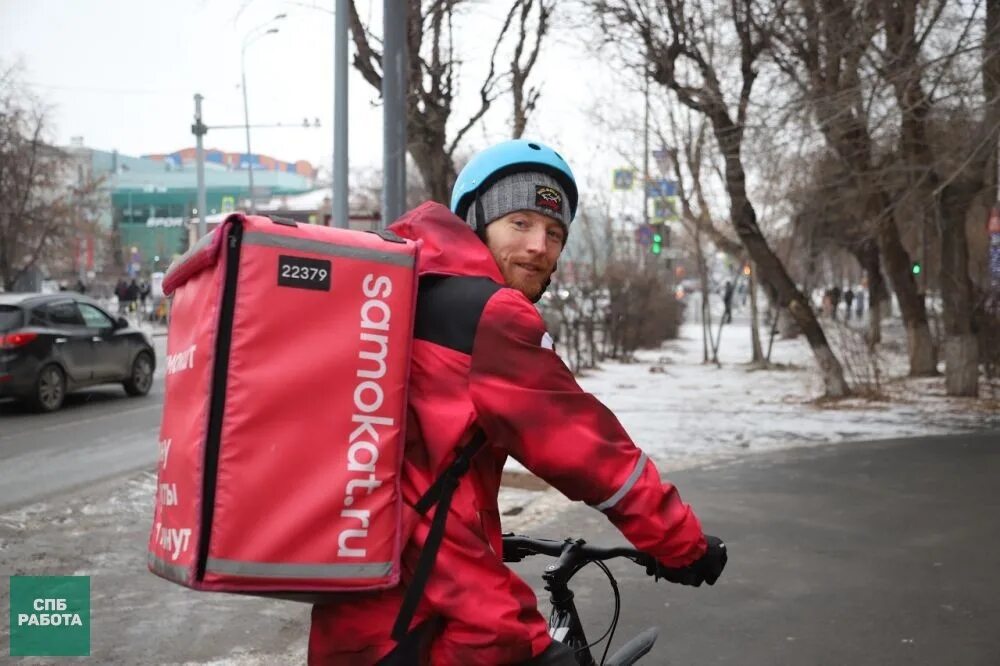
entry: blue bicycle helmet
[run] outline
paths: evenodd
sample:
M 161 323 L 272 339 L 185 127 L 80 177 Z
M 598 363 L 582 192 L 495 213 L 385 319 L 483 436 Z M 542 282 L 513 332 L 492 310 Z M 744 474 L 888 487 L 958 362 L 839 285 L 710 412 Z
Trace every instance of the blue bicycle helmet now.
M 463 220 L 478 194 L 483 192 L 499 179 L 510 174 L 525 171 L 536 171 L 548 174 L 561 185 L 569 201 L 570 221 L 575 217 L 578 201 L 578 191 L 572 171 L 564 159 L 553 149 L 539 142 L 521 139 L 515 139 L 496 144 L 476 154 L 462 170 L 454 185 L 451 198 L 451 210 Z

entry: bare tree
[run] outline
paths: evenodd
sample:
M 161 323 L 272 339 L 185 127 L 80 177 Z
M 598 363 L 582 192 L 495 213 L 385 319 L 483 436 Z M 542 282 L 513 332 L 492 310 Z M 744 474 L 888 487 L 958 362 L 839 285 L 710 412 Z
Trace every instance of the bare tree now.
M 525 46 L 531 32 L 528 26 L 530 15 L 536 3 L 535 0 L 520 0 L 514 3 L 507 19 L 508 24 L 516 11 L 520 8 L 518 37 L 510 65 L 511 87 L 513 106 L 513 121 L 512 138 L 521 138 L 526 128 L 529 116 L 535 108 L 541 92 L 537 87 L 531 87 L 526 90 L 527 81 L 540 53 L 542 41 L 548 30 L 550 20 L 555 4 L 554 0 L 538 0 L 537 18 L 534 33 L 535 39 L 529 51 L 525 53 Z
M 75 169 L 73 157 L 45 140 L 50 129 L 44 105 L 26 92 L 20 83 L 16 67 L 0 72 L 0 282 L 6 290 L 12 290 L 22 277 L 32 269 L 62 258 L 66 247 L 83 231 L 89 227 L 99 183 L 84 176 Z
M 882 305 L 888 301 L 888 294 L 881 268 L 882 264 L 877 242 L 877 231 L 858 216 L 856 202 L 861 200 L 864 194 L 856 189 L 857 182 L 845 168 L 841 160 L 825 149 L 804 154 L 800 169 L 802 181 L 789 189 L 786 194 L 794 210 L 793 221 L 794 235 L 800 238 L 800 244 L 806 257 L 805 275 L 810 281 L 817 272 L 816 261 L 818 254 L 846 250 L 853 256 L 867 277 L 870 309 L 868 340 L 871 346 L 881 342 Z
M 868 221 L 874 225 L 879 248 L 889 279 L 898 300 L 907 332 L 911 375 L 936 375 L 936 351 L 929 327 L 924 299 L 911 272 L 911 259 L 902 243 L 895 215 L 895 201 L 885 181 L 883 165 L 877 162 L 877 147 L 869 124 L 870 100 L 866 100 L 862 77 L 863 62 L 879 30 L 880 21 L 868 2 L 848 0 L 792 0 L 779 4 L 772 30 L 772 54 L 779 66 L 804 93 L 827 143 L 842 162 L 860 196 L 855 211 L 856 218 L 854 244 L 861 248 L 867 235 L 862 229 Z
M 984 18 L 975 6 L 946 30 L 959 36 L 936 65 L 938 70 L 956 60 L 963 51 L 974 47 L 981 52 L 981 110 L 969 130 L 955 137 L 962 160 L 956 167 L 931 138 L 931 115 L 940 103 L 934 96 L 935 75 L 932 69 L 929 38 L 942 21 L 946 7 L 945 1 L 919 2 L 915 0 L 882 0 L 876 4 L 884 25 L 885 43 L 879 70 L 892 87 L 900 116 L 900 152 L 909 173 L 916 175 L 919 188 L 936 209 L 941 231 L 941 267 L 940 276 L 945 330 L 946 390 L 949 395 L 977 396 L 979 380 L 977 339 L 974 327 L 976 301 L 968 270 L 968 244 L 966 234 L 966 220 L 981 195 L 988 190 L 995 197 L 997 144 L 1000 131 L 1000 1 L 986 0 Z M 981 46 L 972 41 L 973 25 L 984 19 Z
M 682 128 L 672 112 L 669 117 L 673 140 L 669 142 L 660 134 L 661 144 L 678 146 L 669 150 L 669 163 L 673 170 L 672 175 L 677 185 L 677 196 L 681 206 L 679 219 L 682 227 L 689 236 L 694 246 L 695 258 L 701 289 L 701 312 L 704 362 L 712 361 L 718 363 L 716 342 L 712 339 L 710 301 L 711 286 L 708 265 L 703 245 L 706 239 L 718 249 L 740 263 L 744 262 L 745 250 L 738 240 L 733 240 L 717 227 L 706 199 L 703 175 L 708 128 L 709 122 L 701 116 L 696 128 L 691 125 L 692 117 L 688 115 L 688 123 Z
M 447 204 L 456 175 L 455 152 L 462 139 L 482 118 L 503 91 L 505 77 L 496 66 L 499 51 L 519 11 L 518 38 L 510 74 L 511 89 L 515 99 L 515 136 L 519 136 L 539 97 L 537 89 L 525 89 L 548 25 L 553 3 L 539 0 L 539 12 L 534 45 L 525 62 L 521 61 L 528 33 L 529 15 L 535 0 L 518 0 L 513 4 L 493 45 L 488 70 L 478 90 L 479 107 L 454 133 L 449 135 L 448 126 L 459 90 L 461 58 L 455 51 L 454 32 L 458 9 L 467 2 L 463 0 L 407 0 L 408 7 L 406 31 L 408 54 L 407 149 L 418 169 L 430 199 Z M 350 7 L 349 25 L 356 50 L 354 66 L 373 87 L 380 91 L 382 83 L 382 47 L 359 16 L 354 1 Z
M 778 294 L 779 301 L 789 310 L 808 340 L 822 375 L 827 397 L 841 397 L 849 393 L 840 363 L 834 354 L 808 301 L 790 278 L 783 264 L 770 247 L 757 224 L 757 215 L 746 189 L 746 175 L 741 154 L 752 88 L 757 75 L 757 62 L 767 43 L 752 10 L 754 3 L 749 0 L 732 0 L 731 5 L 718 13 L 678 0 L 652 3 L 639 0 L 593 0 L 591 4 L 610 38 L 642 45 L 652 79 L 670 89 L 681 103 L 709 119 L 720 152 L 725 158 L 725 182 L 730 201 L 730 218 L 736 232 L 759 271 L 760 278 Z M 720 71 L 716 53 L 731 49 L 738 54 L 738 74 L 734 89 L 724 91 Z M 718 48 L 714 41 L 735 36 L 735 42 Z M 727 97 L 737 100 L 735 110 L 730 108 Z

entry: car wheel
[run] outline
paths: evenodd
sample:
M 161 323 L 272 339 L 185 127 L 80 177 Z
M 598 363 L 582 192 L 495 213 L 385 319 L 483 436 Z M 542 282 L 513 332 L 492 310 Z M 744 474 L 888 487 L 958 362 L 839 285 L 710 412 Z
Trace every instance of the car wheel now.
M 57 365 L 51 364 L 43 367 L 40 372 L 36 381 L 35 392 L 31 400 L 32 407 L 39 411 L 46 412 L 52 412 L 58 410 L 63 403 L 66 393 L 66 379 L 62 370 Z
M 133 362 L 129 378 L 123 382 L 123 386 L 127 394 L 131 396 L 142 396 L 147 394 L 150 390 L 153 380 L 153 369 L 152 358 L 149 353 L 144 351 L 139 353 Z

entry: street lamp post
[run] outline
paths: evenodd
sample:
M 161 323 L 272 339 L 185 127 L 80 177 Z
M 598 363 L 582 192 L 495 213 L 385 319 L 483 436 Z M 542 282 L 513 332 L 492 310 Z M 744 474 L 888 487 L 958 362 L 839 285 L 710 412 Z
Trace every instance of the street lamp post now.
M 248 99 L 246 81 L 245 55 L 248 47 L 257 40 L 267 35 L 279 32 L 278 27 L 272 27 L 263 32 L 259 32 L 266 24 L 251 31 L 244 39 L 241 52 L 241 83 L 244 107 L 244 123 L 246 139 L 247 162 L 249 190 L 250 212 L 255 213 L 253 169 L 253 160 L 251 147 L 250 128 L 248 109 Z M 277 14 L 269 23 L 285 18 L 286 14 Z

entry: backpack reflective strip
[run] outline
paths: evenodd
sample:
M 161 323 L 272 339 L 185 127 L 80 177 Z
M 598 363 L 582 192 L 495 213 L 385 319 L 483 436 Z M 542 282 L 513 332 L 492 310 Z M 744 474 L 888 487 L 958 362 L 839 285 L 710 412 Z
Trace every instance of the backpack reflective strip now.
M 643 471 L 647 461 L 647 455 L 643 452 L 636 464 L 635 468 L 622 486 L 608 499 L 593 507 L 601 511 L 606 511 L 614 507 L 628 492 L 637 482 Z
M 310 252 L 316 254 L 356 259 L 379 263 L 410 267 L 414 264 L 413 254 L 394 253 L 360 247 L 340 245 L 334 243 L 303 238 L 279 235 L 253 231 L 244 233 L 242 242 L 244 246 L 250 245 L 271 247 Z
M 146 559 L 150 570 L 163 577 L 186 585 L 190 575 L 189 567 L 183 566 L 172 565 L 150 553 Z
M 206 573 L 223 574 L 263 578 L 342 579 L 383 577 L 392 571 L 392 562 L 383 562 L 356 564 L 326 563 L 305 563 L 307 564 L 251 562 L 213 558 L 207 558 Z

